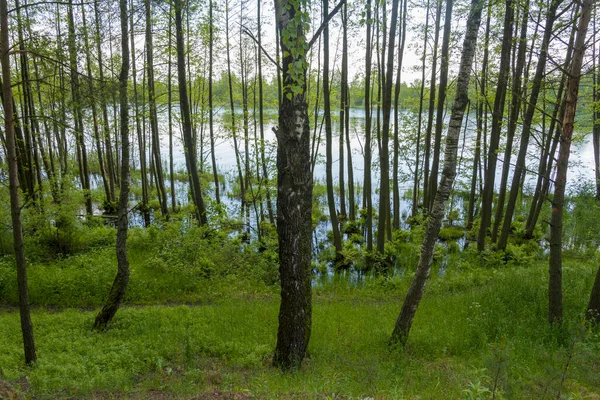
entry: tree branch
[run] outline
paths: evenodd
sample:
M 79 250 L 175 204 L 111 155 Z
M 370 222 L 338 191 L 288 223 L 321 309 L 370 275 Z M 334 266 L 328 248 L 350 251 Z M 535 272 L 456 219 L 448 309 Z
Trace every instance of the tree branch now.
M 278 70 L 282 70 L 281 66 L 278 63 L 278 62 L 271 57 L 258 41 L 250 30 L 246 27 L 242 25 L 242 29 L 244 33 L 252 39 L 257 45 L 266 57 L 275 65 Z
M 321 25 L 317 30 L 308 44 L 308 48 L 310 49 L 316 40 L 317 40 L 321 33 L 324 28 L 340 9 L 345 4 L 346 0 L 341 0 L 335 7 L 327 16 L 326 18 Z
M 70 3 L 66 2 L 56 1 L 42 1 L 34 3 L 21 5 L 8 11 L 8 14 L 22 9 L 40 5 L 52 4 L 57 5 L 69 5 Z M 85 5 L 92 4 L 88 2 L 84 2 L 86 3 L 73 3 L 72 5 L 74 6 Z

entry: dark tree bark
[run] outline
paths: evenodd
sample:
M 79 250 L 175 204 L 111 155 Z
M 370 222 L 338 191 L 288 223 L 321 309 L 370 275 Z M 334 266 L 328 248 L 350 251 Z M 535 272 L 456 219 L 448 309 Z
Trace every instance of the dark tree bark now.
M 209 131 L 211 151 L 211 157 L 213 177 L 215 186 L 215 199 L 217 204 L 221 204 L 218 172 L 216 161 L 215 148 L 214 121 L 213 120 L 214 115 L 213 104 L 213 65 L 214 61 L 213 54 L 213 49 L 214 45 L 213 43 L 214 37 L 213 33 L 214 29 L 213 14 L 213 0 L 209 1 L 209 61 L 208 66 L 209 70 L 208 75 L 208 87 L 209 127 Z
M 68 40 L 69 58 L 71 73 L 71 85 L 74 120 L 74 127 L 78 159 L 79 173 L 82 187 L 86 203 L 86 212 L 89 216 L 93 214 L 89 170 L 87 158 L 87 151 L 84 138 L 83 115 L 82 105 L 80 93 L 79 79 L 75 33 L 75 27 L 73 15 L 73 0 L 69 0 L 68 11 Z
M 94 328 L 98 330 L 105 330 L 117 311 L 125 296 L 129 280 L 130 273 L 127 252 L 128 212 L 128 206 L 130 183 L 130 164 L 129 121 L 129 107 L 127 90 L 130 58 L 129 54 L 127 8 L 127 0 L 120 0 L 121 41 L 122 63 L 119 78 L 120 118 L 120 125 L 122 152 L 121 181 L 118 212 L 117 229 L 116 250 L 118 269 L 105 305 L 97 316 L 94 322 Z
M 281 289 L 281 300 L 277 341 L 274 357 L 274 364 L 283 369 L 292 369 L 300 367 L 308 346 L 311 330 L 312 302 L 311 298 L 312 210 L 312 194 L 313 184 L 310 166 L 310 136 L 308 110 L 306 98 L 306 66 L 305 55 L 308 50 L 304 29 L 305 21 L 302 17 L 301 2 L 293 2 L 286 0 L 275 0 L 276 21 L 282 54 L 283 94 L 279 109 L 279 126 L 276 133 L 278 142 L 277 157 L 278 181 L 277 212 L 277 228 L 278 234 Z
M 506 208 L 506 212 L 504 216 L 501 234 L 498 241 L 497 248 L 500 250 L 505 250 L 517 199 L 521 186 L 521 180 L 524 173 L 528 144 L 533 122 L 533 118 L 536 107 L 543 78 L 548 54 L 548 47 L 553 35 L 552 31 L 556 17 L 556 13 L 561 0 L 551 0 L 548 10 L 544 34 L 535 75 L 531 87 L 531 93 L 523 120 L 523 125 L 521 135 L 520 145 Z
M 95 25 L 96 43 L 96 49 L 98 56 L 98 71 L 100 83 L 100 107 L 102 111 L 103 127 L 103 135 L 106 158 L 107 169 L 109 190 L 109 200 L 114 202 L 116 198 L 115 195 L 116 169 L 113 154 L 110 129 L 108 115 L 108 107 L 106 101 L 106 96 L 107 96 L 105 84 L 103 60 L 101 41 L 100 23 L 99 0 L 95 0 L 94 3 Z
M 484 51 L 482 63 L 481 73 L 479 81 L 479 96 L 476 107 L 476 139 L 471 182 L 470 195 L 467 214 L 467 229 L 472 229 L 476 205 L 479 201 L 480 196 L 476 196 L 477 190 L 478 176 L 481 183 L 481 177 L 485 174 L 481 172 L 482 166 L 481 158 L 482 152 L 482 141 L 483 143 L 483 154 L 485 154 L 485 131 L 487 128 L 483 122 L 487 120 L 483 117 L 487 114 L 487 72 L 489 56 L 489 42 L 491 19 L 491 3 L 488 3 L 485 33 L 484 40 Z M 480 184 L 479 195 L 483 191 Z
M 88 75 L 87 80 L 90 99 L 90 105 L 92 113 L 93 129 L 98 161 L 103 183 L 104 190 L 107 201 L 111 201 L 111 196 L 110 187 L 104 161 L 103 149 L 101 141 L 96 98 L 95 90 L 93 82 L 91 53 L 84 5 L 82 2 L 81 7 L 84 35 L 84 42 L 86 57 L 86 70 Z
M 392 171 L 393 181 L 393 217 L 392 228 L 396 230 L 400 229 L 400 203 L 399 180 L 399 129 L 400 123 L 399 119 L 400 113 L 399 106 L 399 102 L 401 83 L 401 76 L 403 61 L 403 56 L 406 38 L 407 12 L 407 0 L 402 0 L 403 10 L 401 21 L 401 26 L 399 30 L 399 38 L 396 81 L 394 92 L 394 118 L 393 149 L 393 167 Z
M 439 85 L 437 107 L 434 144 L 434 148 L 430 178 L 430 183 L 429 196 L 430 202 L 427 206 L 431 209 L 437 189 L 440 158 L 441 141 L 446 98 L 446 92 L 448 81 L 449 57 L 449 52 L 450 34 L 453 3 L 453 0 L 446 0 L 445 18 L 442 44 L 440 68 L 440 80 Z
M 512 41 L 514 15 L 513 4 L 513 0 L 506 0 L 504 24 L 499 73 L 492 117 L 492 126 L 488 151 L 487 166 L 482 201 L 480 227 L 478 237 L 478 251 L 483 251 L 485 247 L 485 241 L 488 229 L 491 224 L 492 209 L 494 193 L 496 171 L 497 157 L 501 132 L 501 125 L 504 114 L 506 88 L 508 79 Z
M 372 30 L 371 13 L 371 0 L 367 0 L 366 7 L 366 44 L 365 67 L 364 99 L 365 109 L 365 134 L 364 157 L 364 193 L 366 213 L 365 217 L 366 239 L 367 252 L 370 254 L 373 248 L 372 213 L 373 213 L 372 200 L 371 170 L 372 154 L 371 121 L 372 123 L 371 110 L 371 87 L 372 49 L 371 34 Z
M 335 262 L 336 266 L 339 266 L 344 257 L 341 255 L 342 243 L 333 187 L 333 173 L 332 169 L 333 163 L 332 140 L 331 103 L 329 75 L 329 24 L 325 22 L 325 27 L 323 31 L 323 104 L 323 110 L 325 122 L 326 140 L 326 176 L 327 196 L 330 220 L 333 233 L 333 243 L 336 251 Z M 322 4 L 323 20 L 325 21 L 329 12 L 328 5 L 328 0 L 323 0 Z
M 564 91 L 568 80 L 568 74 L 563 74 L 556 97 L 556 102 L 552 116 L 547 139 L 544 147 L 542 156 L 538 170 L 539 174 L 534 195 L 532 199 L 529 214 L 526 222 L 525 237 L 530 239 L 533 238 L 534 231 L 540 214 L 549 192 L 551 181 L 551 174 L 554 168 L 555 156 L 559 141 L 562 128 L 561 121 L 563 120 L 566 106 Z M 566 72 L 570 65 L 573 51 L 577 21 L 573 17 L 573 26 L 563 67 Z M 573 16 L 579 11 L 579 7 L 576 7 L 576 11 L 573 12 Z
M 168 207 L 166 191 L 164 183 L 164 175 L 162 165 L 162 160 L 160 152 L 160 139 L 158 129 L 158 120 L 156 102 L 156 95 L 154 73 L 154 59 L 153 52 L 154 50 L 153 41 L 151 4 L 150 0 L 145 0 L 146 26 L 146 65 L 148 89 L 149 115 L 152 141 L 151 149 L 154 168 L 156 175 L 157 188 L 162 215 L 168 217 L 169 212 Z
M 440 26 L 441 24 L 441 18 L 442 0 L 437 0 L 435 22 L 434 38 L 430 84 L 428 115 L 425 136 L 425 152 L 423 174 L 423 206 L 426 213 L 429 213 L 429 206 L 432 201 L 432 197 L 430 193 L 430 174 L 431 152 L 431 139 L 433 127 L 433 121 L 435 106 L 438 50 Z
M 265 146 L 263 98 L 263 85 L 262 62 L 262 54 L 260 50 L 262 47 L 262 35 L 261 12 L 261 2 L 257 2 L 257 39 L 259 48 L 258 53 L 258 78 L 259 100 L 259 118 L 260 140 L 260 153 L 263 176 L 262 177 L 264 183 L 266 195 L 268 217 L 271 224 L 275 223 L 273 203 L 272 204 L 267 163 L 265 152 Z
M 399 0 L 393 0 L 388 44 L 386 72 L 383 90 L 383 122 L 381 139 L 382 143 L 380 157 L 380 166 L 381 170 L 380 185 L 380 200 L 377 243 L 377 250 L 380 255 L 384 255 L 384 250 L 386 238 L 386 234 L 390 228 L 390 199 L 389 168 L 389 145 L 390 123 L 392 99 L 393 69 L 396 31 L 398 16 Z
M 172 93 L 172 24 L 172 15 L 173 3 L 171 2 L 169 6 L 168 31 L 167 35 L 168 39 L 168 62 L 167 85 L 168 100 L 167 98 L 168 118 L 169 144 L 169 176 L 170 186 L 171 208 L 173 214 L 176 210 L 175 183 L 174 173 L 173 140 L 173 126 Z
M 565 114 L 562 124 L 562 130 L 555 182 L 555 189 L 552 204 L 552 210 L 550 228 L 549 290 L 549 324 L 562 323 L 562 239 L 564 199 L 571 142 L 574 127 L 574 123 L 582 65 L 586 47 L 585 41 L 592 10 L 593 0 L 583 0 L 579 22 L 566 94 L 566 107 Z
M 187 88 L 186 70 L 182 19 L 183 5 L 183 0 L 174 0 L 177 50 L 177 62 L 179 89 L 184 145 L 184 149 L 190 182 L 192 197 L 195 204 L 195 213 L 200 225 L 206 225 L 207 221 L 206 210 L 203 199 L 199 180 L 195 147 L 195 142 L 192 135 L 192 126 Z
M 423 116 L 423 108 L 425 84 L 427 47 L 429 31 L 429 18 L 430 0 L 427 1 L 426 17 L 423 48 L 421 83 L 419 101 L 419 108 L 417 129 L 416 152 L 416 158 L 414 174 L 413 194 L 411 216 L 415 217 L 418 211 L 419 193 L 419 178 L 421 139 L 421 132 Z
M 392 344 L 405 344 L 408 337 L 417 308 L 423 295 L 433 259 L 433 252 L 438 236 L 444 214 L 445 205 L 450 193 L 456 174 L 457 155 L 459 138 L 464 112 L 468 102 L 468 91 L 471 69 L 476 46 L 477 38 L 481 17 L 481 0 L 472 0 L 463 47 L 459 72 L 457 80 L 456 95 L 453 105 L 446 140 L 445 157 L 440 184 L 432 208 L 426 234 L 421 249 L 421 253 L 413 281 L 407 295 L 400 314 L 397 320 L 391 339 Z
M 134 30 L 133 1 L 130 0 L 130 8 L 132 11 L 129 15 L 130 24 L 131 28 L 129 33 L 130 35 L 130 41 L 132 64 L 133 98 L 136 130 L 138 141 L 140 168 L 142 191 L 142 201 L 139 209 L 143 215 L 145 227 L 149 227 L 151 222 L 150 217 L 150 210 L 148 206 L 149 196 L 148 166 L 146 149 L 145 130 L 142 129 L 142 113 L 140 112 L 139 105 L 136 61 L 135 43 Z M 142 92 L 142 101 L 145 100 Z
M 20 320 L 23 340 L 25 360 L 27 364 L 32 364 L 37 360 L 33 332 L 33 327 L 30 316 L 29 299 L 27 280 L 27 268 L 24 250 L 19 197 L 19 187 L 17 158 L 14 123 L 13 103 L 9 51 L 10 47 L 9 40 L 9 32 L 7 0 L 0 0 L 0 60 L 2 71 L 2 87 L 6 144 L 6 159 L 9 171 L 9 186 L 12 226 L 15 255 L 17 270 L 17 281 L 18 287 Z
M 510 104 L 510 108 L 505 151 L 502 168 L 501 181 L 499 189 L 498 200 L 494 216 L 494 222 L 491 239 L 492 243 L 496 243 L 497 239 L 497 235 L 501 225 L 502 218 L 506 193 L 506 189 L 510 167 L 510 162 L 512 154 L 512 148 L 521 106 L 521 97 L 523 90 L 521 85 L 523 69 L 525 61 L 525 54 L 527 46 L 527 33 L 529 14 L 529 1 L 526 1 L 524 6 L 519 41 L 516 64 L 513 75 L 512 90 L 512 96 Z

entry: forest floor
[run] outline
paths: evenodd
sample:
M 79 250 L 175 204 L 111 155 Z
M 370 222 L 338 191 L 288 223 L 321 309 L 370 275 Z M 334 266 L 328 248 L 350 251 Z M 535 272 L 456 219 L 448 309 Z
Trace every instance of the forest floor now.
M 223 299 L 209 304 L 125 306 L 119 312 L 109 330 L 99 333 L 90 329 L 96 311 L 88 308 L 36 307 L 32 314 L 38 350 L 38 361 L 33 368 L 23 366 L 18 313 L 14 307 L 4 307 L 0 312 L 0 347 L 4 378 L 29 398 L 164 399 L 329 398 L 432 399 L 459 398 L 600 398 L 600 333 L 579 323 L 593 272 L 582 267 L 565 270 L 566 312 L 570 316 L 560 328 L 547 327 L 543 265 L 525 268 L 462 271 L 462 277 L 451 273 L 443 278 L 434 278 L 419 311 L 406 349 L 389 349 L 388 339 L 401 304 L 401 298 L 395 290 L 405 286 L 402 278 L 382 279 L 356 288 L 339 281 L 315 288 L 313 327 L 309 355 L 300 371 L 284 374 L 271 366 L 271 357 L 276 338 L 278 299 L 276 295 Z
M 39 399 L 510 399 L 600 399 L 600 329 L 585 325 L 583 317 L 598 264 L 596 252 L 584 256 L 566 253 L 563 262 L 564 323 L 558 326 L 547 325 L 548 259 L 541 251 L 527 252 L 515 246 L 509 256 L 456 250 L 457 246 L 448 246 L 448 252 L 439 254 L 405 348 L 390 348 L 388 341 L 413 275 L 408 265 L 414 265 L 414 248 L 403 242 L 401 249 L 406 266 L 388 274 L 370 274 L 358 280 L 355 274 L 338 275 L 322 274 L 313 283 L 313 323 L 308 356 L 299 371 L 283 373 L 271 365 L 276 340 L 279 297 L 276 252 L 244 249 L 238 241 L 194 231 L 185 232 L 167 225 L 165 229 L 132 230 L 128 246 L 131 265 L 131 278 L 126 300 L 107 331 L 93 331 L 92 323 L 106 296 L 115 272 L 114 233 L 101 227 L 93 233 L 79 253 L 50 259 L 30 253 L 29 284 L 38 360 L 32 368 L 24 365 L 16 292 L 14 263 L 10 257 L 0 257 L 0 379 L 18 389 L 24 398 Z

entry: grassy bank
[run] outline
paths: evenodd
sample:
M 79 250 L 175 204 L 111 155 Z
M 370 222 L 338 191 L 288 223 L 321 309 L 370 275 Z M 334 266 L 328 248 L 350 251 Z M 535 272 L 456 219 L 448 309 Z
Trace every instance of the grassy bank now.
M 434 275 L 417 316 L 407 349 L 389 349 L 387 342 L 411 276 L 379 277 L 351 283 L 347 278 L 328 279 L 315 283 L 314 319 L 309 358 L 300 372 L 281 373 L 269 365 L 276 337 L 278 301 L 277 289 L 255 278 L 231 287 L 233 274 L 202 279 L 206 284 L 190 288 L 188 294 L 175 294 L 166 300 L 197 301 L 187 305 L 155 305 L 165 301 L 164 292 L 157 291 L 153 300 L 148 285 L 142 291 L 143 268 L 134 275 L 128 305 L 118 313 L 112 328 L 103 334 L 92 331 L 94 295 L 75 297 L 68 293 L 57 294 L 55 304 L 42 304 L 33 312 L 39 360 L 33 369 L 23 366 L 18 313 L 9 306 L 0 311 L 0 360 L 5 378 L 33 398 L 207 398 L 382 398 L 386 399 L 421 398 L 519 398 L 599 398 L 600 389 L 600 334 L 581 325 L 581 317 L 593 278 L 593 267 L 575 259 L 565 261 L 565 314 L 569 317 L 562 328 L 550 328 L 546 322 L 546 266 L 543 259 L 525 267 L 499 268 L 471 267 L 464 265 L 449 266 L 444 275 Z M 62 280 L 82 267 L 71 259 L 72 263 L 32 266 L 32 294 L 54 279 Z M 94 263 L 98 273 L 97 285 L 106 286 L 114 266 L 107 260 L 105 273 L 101 263 Z M 78 277 L 84 285 L 94 286 L 94 282 Z M 97 260 L 109 256 L 99 250 Z M 62 267 L 63 278 L 54 277 Z M 79 308 L 60 308 L 68 303 Z M 184 279 L 173 273 L 172 279 Z

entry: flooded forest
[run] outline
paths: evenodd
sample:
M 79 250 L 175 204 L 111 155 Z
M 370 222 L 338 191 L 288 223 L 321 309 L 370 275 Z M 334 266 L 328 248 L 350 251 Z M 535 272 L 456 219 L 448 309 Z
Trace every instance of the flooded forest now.
M 600 29 L 596 23 L 600 5 L 592 0 L 70 0 L 60 1 L 0 0 L 1 127 L 0 132 L 0 399 L 90 398 L 223 399 L 439 399 L 598 398 L 600 394 Z

